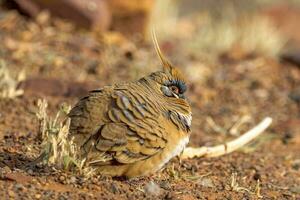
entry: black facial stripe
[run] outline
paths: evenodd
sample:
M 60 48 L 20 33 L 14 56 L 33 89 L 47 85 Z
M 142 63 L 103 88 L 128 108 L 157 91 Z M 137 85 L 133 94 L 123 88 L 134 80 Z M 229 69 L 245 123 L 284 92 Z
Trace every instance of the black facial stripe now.
M 185 94 L 179 94 L 179 96 L 178 94 L 179 98 L 184 99 L 186 99 L 184 95 Z

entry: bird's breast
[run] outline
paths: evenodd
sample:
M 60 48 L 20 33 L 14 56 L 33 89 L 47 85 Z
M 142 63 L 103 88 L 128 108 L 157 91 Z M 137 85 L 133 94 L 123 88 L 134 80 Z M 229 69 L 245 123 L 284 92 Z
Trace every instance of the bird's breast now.
M 187 136 L 183 137 L 174 144 L 174 141 L 170 141 L 170 148 L 165 150 L 165 151 L 162 155 L 161 163 L 158 166 L 156 171 L 160 169 L 168 162 L 174 157 L 180 154 L 184 149 L 188 143 L 189 141 L 189 135 L 185 135 Z

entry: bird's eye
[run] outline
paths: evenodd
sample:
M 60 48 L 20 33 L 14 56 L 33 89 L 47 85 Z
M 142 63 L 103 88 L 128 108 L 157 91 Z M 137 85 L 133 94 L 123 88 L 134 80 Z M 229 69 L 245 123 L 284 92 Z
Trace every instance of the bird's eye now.
M 169 87 L 169 88 L 173 93 L 178 94 L 179 94 L 179 88 L 177 86 L 173 85 L 172 85 L 170 86 Z
M 167 81 L 166 85 L 173 93 L 177 94 L 181 94 L 185 93 L 186 89 L 186 86 L 184 82 L 180 80 L 172 80 L 168 82 Z
M 184 99 L 185 98 L 184 94 L 186 90 L 186 86 L 184 82 L 179 80 L 169 80 L 171 81 L 167 81 L 161 88 L 161 89 L 163 93 L 164 94 L 169 97 L 173 97 L 180 98 Z

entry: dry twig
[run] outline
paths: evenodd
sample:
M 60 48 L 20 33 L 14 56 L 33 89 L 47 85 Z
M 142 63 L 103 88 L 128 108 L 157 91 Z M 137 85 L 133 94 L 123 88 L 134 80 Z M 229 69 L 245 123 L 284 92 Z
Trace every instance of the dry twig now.
M 189 147 L 184 150 L 181 156 L 181 158 L 185 159 L 187 158 L 202 157 L 216 157 L 230 153 L 242 147 L 260 135 L 265 129 L 269 127 L 272 122 L 272 118 L 268 117 L 267 117 L 259 124 L 241 136 L 234 140 L 221 145 L 219 145 L 212 147 L 201 147 L 197 148 Z

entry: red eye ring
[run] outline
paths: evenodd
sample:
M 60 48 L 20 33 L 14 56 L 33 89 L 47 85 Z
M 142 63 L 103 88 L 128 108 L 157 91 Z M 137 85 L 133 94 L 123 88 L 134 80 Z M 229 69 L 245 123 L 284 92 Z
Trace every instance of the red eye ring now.
M 177 86 L 173 85 L 172 85 L 170 86 L 169 87 L 169 88 L 173 93 L 178 94 L 179 94 L 179 88 Z

